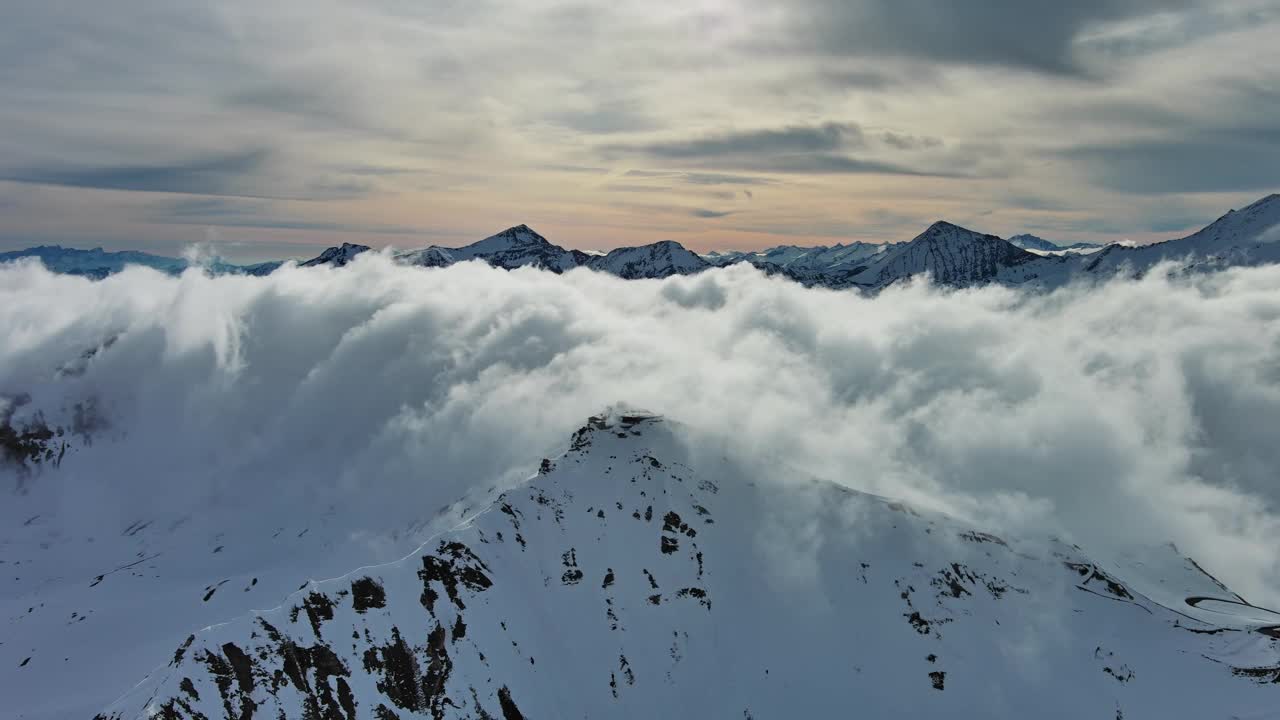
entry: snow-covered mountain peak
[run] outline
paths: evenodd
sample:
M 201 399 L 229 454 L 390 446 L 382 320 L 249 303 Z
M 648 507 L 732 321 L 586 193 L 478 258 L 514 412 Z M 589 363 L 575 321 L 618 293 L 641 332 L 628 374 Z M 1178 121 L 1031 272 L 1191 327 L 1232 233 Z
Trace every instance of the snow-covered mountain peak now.
M 520 248 L 547 246 L 552 245 L 547 239 L 524 224 L 520 224 L 502 231 L 467 247 L 478 253 L 496 252 Z
M 430 246 L 425 248 L 400 253 L 395 256 L 396 261 L 403 264 L 424 267 L 443 267 L 453 264 L 455 260 L 447 249 L 436 246 Z
M 872 289 L 877 289 L 923 273 L 929 273 L 938 284 L 953 286 L 979 285 L 997 281 L 1013 273 L 1022 274 L 1015 268 L 1040 258 L 996 236 L 976 232 L 945 221 L 938 221 L 912 240 L 886 249 L 866 265 L 857 269 L 845 282 Z
M 1016 234 L 1008 238 L 1009 242 L 1014 245 L 1025 250 L 1038 251 L 1056 251 L 1060 249 L 1059 245 L 1032 234 L 1024 234 Z
M 607 408 L 601 413 L 591 416 L 584 427 L 590 430 L 628 432 L 634 435 L 640 435 L 643 430 L 658 427 L 664 420 L 662 415 L 623 404 L 617 404 Z M 670 426 L 662 425 L 664 431 Z
M 1008 238 L 1008 242 L 1019 248 L 1042 255 L 1083 254 L 1090 254 L 1104 247 L 1095 243 L 1079 242 L 1067 245 L 1061 244 L 1030 234 L 1016 234 Z
M 310 267 L 322 265 L 330 265 L 336 267 L 343 267 L 358 255 L 371 249 L 369 246 L 344 242 L 339 246 L 331 247 L 322 252 L 319 256 L 299 264 L 303 267 Z
M 1083 270 L 1098 276 L 1120 275 L 1139 276 L 1162 262 L 1171 262 L 1183 270 L 1211 270 L 1234 266 L 1246 266 L 1280 262 L 1280 195 L 1272 194 L 1240 209 L 1230 211 L 1196 233 L 1182 238 L 1136 247 L 1110 245 L 1088 258 Z
M 1272 194 L 1238 210 L 1232 210 L 1198 232 L 1180 241 L 1169 241 L 1186 244 L 1196 251 L 1202 252 L 1221 248 L 1245 246 L 1249 244 L 1271 242 L 1280 238 L 1280 194 Z
M 649 413 L 617 407 L 592 417 L 573 435 L 564 453 L 543 460 L 536 475 L 401 560 L 300 587 L 281 606 L 194 631 L 160 667 L 101 715 L 106 718 L 318 717 L 355 718 L 696 717 L 828 717 L 847 706 L 850 695 L 872 716 L 936 717 L 962 708 L 979 717 L 1254 717 L 1272 707 L 1280 656 L 1267 632 L 1276 614 L 1248 605 L 1172 549 L 1116 562 L 1100 562 L 1079 548 L 1052 539 L 1006 537 L 906 505 L 801 476 L 785 468 L 754 466 L 696 443 L 683 426 Z M 1034 639 L 1034 663 L 1023 652 Z
M 947 242 L 971 242 L 980 240 L 999 239 L 994 236 L 976 232 L 950 222 L 939 220 L 932 224 L 912 241 Z
M 587 267 L 629 279 L 652 278 L 662 278 L 674 275 L 698 272 L 711 266 L 705 259 L 683 247 L 680 243 L 672 240 L 664 240 L 646 246 L 617 248 L 602 256 L 591 257 L 585 263 Z

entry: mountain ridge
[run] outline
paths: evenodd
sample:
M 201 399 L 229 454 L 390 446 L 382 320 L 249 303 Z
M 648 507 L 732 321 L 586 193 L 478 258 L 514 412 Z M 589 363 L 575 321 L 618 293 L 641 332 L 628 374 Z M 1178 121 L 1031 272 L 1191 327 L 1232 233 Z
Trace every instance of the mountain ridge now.
M 1165 262 L 1173 262 L 1190 271 L 1280 262 L 1280 194 L 1273 194 L 1224 215 L 1192 235 L 1137 247 L 1114 244 L 1100 247 L 1081 242 L 1063 247 L 1024 233 L 1007 240 L 940 220 L 909 241 L 882 244 L 860 243 L 818 247 L 780 246 L 757 252 L 720 251 L 699 256 L 672 239 L 598 254 L 558 246 L 523 223 L 471 244 L 451 249 L 437 245 L 391 253 L 393 261 L 413 267 L 441 267 L 475 259 L 506 270 L 529 267 L 560 274 L 582 267 L 634 280 L 684 275 L 746 262 L 767 274 L 782 275 L 805 285 L 873 292 L 926 273 L 939 284 L 951 287 L 973 287 L 992 283 L 1048 291 L 1073 281 L 1140 275 Z M 41 258 L 51 269 L 102 278 L 130 264 L 145 264 L 173 274 L 191 266 L 186 260 L 121 252 L 110 262 L 83 259 L 113 254 L 43 246 L 0 255 L 0 262 L 30 256 Z M 297 266 L 343 266 L 370 248 L 366 246 L 344 242 Z M 273 271 L 283 263 L 238 266 L 216 263 L 206 266 L 211 272 L 262 275 Z

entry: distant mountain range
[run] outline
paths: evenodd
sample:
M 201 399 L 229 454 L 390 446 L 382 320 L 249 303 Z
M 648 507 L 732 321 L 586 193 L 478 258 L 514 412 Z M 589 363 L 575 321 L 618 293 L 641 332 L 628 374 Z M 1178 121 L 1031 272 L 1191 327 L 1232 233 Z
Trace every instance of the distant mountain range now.
M 52 245 L 48 246 L 38 246 L 12 252 L 0 252 L 0 263 L 31 257 L 37 258 L 51 271 L 100 279 L 120 271 L 131 265 L 139 265 L 174 274 L 180 273 L 195 264 L 186 259 L 169 257 L 136 251 L 105 251 L 100 247 L 87 250 Z M 236 265 L 216 260 L 204 265 L 209 271 L 219 274 L 244 274 L 260 276 L 267 275 L 282 265 L 283 261 L 273 261 L 250 265 Z
M 1061 246 L 1030 234 L 1016 235 L 1008 240 L 939 221 L 910 241 L 884 244 L 860 243 L 814 247 L 780 246 L 757 252 L 724 251 L 699 255 L 670 240 L 637 247 L 618 248 L 606 254 L 592 254 L 555 245 L 526 225 L 515 226 L 471 245 L 455 248 L 435 246 L 392 253 L 393 260 L 408 266 L 439 267 L 476 259 L 504 269 L 531 267 L 559 273 L 583 267 L 629 279 L 661 278 L 695 273 L 744 262 L 772 275 L 781 275 L 810 286 L 874 291 L 927 272 L 936 283 L 959 288 L 993 283 L 1049 290 L 1075 279 L 1112 277 L 1117 274 L 1139 276 L 1161 262 L 1174 261 L 1191 270 L 1280 262 L 1280 195 L 1270 195 L 1238 211 L 1232 210 L 1202 230 L 1187 237 L 1139 247 L 1081 243 Z M 102 278 L 135 263 L 173 274 L 192 266 L 187 260 L 129 251 L 110 252 L 44 246 L 0 254 L 0 262 L 35 256 L 53 271 Z M 297 265 L 301 267 L 343 266 L 371 248 L 346 242 Z M 217 262 L 204 266 L 213 273 L 267 275 L 286 263 L 272 262 L 243 266 Z

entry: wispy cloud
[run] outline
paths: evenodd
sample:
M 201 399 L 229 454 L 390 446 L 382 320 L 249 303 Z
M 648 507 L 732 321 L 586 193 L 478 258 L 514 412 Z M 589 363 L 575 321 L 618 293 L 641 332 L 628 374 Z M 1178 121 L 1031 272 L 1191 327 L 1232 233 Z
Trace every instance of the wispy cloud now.
M 690 211 L 691 215 L 698 218 L 705 218 L 709 219 L 716 218 L 720 218 L 735 214 L 739 211 L 730 210 L 724 211 L 719 211 L 702 208 L 696 208 Z
M 211 195 L 253 195 L 246 181 L 268 161 L 269 154 L 266 150 L 256 149 L 167 164 L 63 167 L 31 167 L 0 170 L 0 179 L 16 182 L 111 190 Z

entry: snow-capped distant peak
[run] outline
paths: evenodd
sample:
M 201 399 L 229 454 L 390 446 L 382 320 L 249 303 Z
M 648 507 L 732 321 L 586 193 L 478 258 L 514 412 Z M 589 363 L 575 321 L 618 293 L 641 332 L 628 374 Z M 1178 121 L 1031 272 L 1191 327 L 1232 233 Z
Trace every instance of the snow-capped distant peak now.
M 1271 194 L 1239 210 L 1232 210 L 1202 230 L 1182 240 L 1169 242 L 1183 243 L 1194 247 L 1189 248 L 1203 253 L 1213 248 L 1224 248 L 1230 246 L 1243 246 L 1270 240 L 1280 224 L 1280 194 Z
M 493 235 L 469 246 L 475 253 L 488 252 L 495 252 L 514 248 L 536 246 L 547 246 L 551 244 L 547 239 L 523 223 Z
M 588 267 L 613 274 L 627 279 L 652 278 L 662 278 L 674 275 L 698 272 L 711 266 L 706 260 L 685 248 L 676 241 L 664 240 L 646 246 L 618 248 L 601 257 L 593 257 L 587 262 Z
M 310 267 L 322 265 L 330 265 L 336 267 L 343 267 L 358 255 L 372 249 L 368 246 L 344 242 L 342 245 L 328 248 L 315 258 L 301 263 L 300 267 Z
M 1055 251 L 1060 249 L 1060 245 L 1031 234 L 1019 234 L 1009 237 L 1008 241 L 1012 244 L 1025 250 Z
M 395 256 L 395 260 L 402 264 L 423 267 L 444 267 L 452 264 L 455 260 L 447 249 L 436 246 L 430 246 L 422 249 L 400 253 Z
M 924 232 L 917 236 L 914 240 L 945 241 L 956 241 L 967 242 L 977 240 L 1001 240 L 996 236 L 978 232 L 943 220 L 939 220 L 930 225 Z
M 1039 254 L 1088 254 L 1102 248 L 1097 243 L 1079 242 L 1068 245 L 1062 245 L 1031 234 L 1020 234 L 1009 237 L 1008 242 L 1022 249 Z

